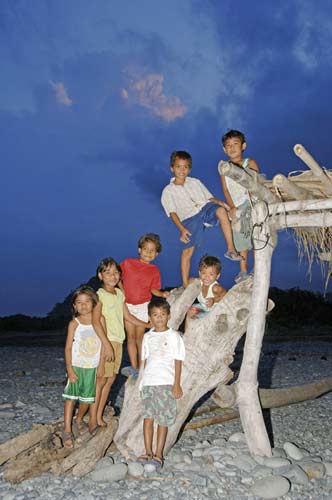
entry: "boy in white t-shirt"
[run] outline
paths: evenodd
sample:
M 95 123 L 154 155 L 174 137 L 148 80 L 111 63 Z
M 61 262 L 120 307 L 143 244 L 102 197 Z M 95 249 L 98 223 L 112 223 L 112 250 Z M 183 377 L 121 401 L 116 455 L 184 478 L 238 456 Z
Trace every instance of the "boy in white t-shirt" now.
M 144 335 L 142 347 L 142 361 L 145 365 L 140 386 L 142 405 L 144 420 L 143 429 L 146 454 L 137 459 L 142 463 L 152 463 L 158 468 L 163 466 L 163 452 L 169 426 L 175 422 L 176 416 L 176 400 L 182 397 L 183 392 L 180 384 L 182 363 L 185 356 L 185 349 L 183 341 L 179 333 L 167 327 L 170 316 L 170 305 L 164 298 L 155 298 L 148 305 L 148 315 L 153 328 Z M 154 426 L 154 419 L 158 425 L 156 451 L 154 454 L 152 449 Z

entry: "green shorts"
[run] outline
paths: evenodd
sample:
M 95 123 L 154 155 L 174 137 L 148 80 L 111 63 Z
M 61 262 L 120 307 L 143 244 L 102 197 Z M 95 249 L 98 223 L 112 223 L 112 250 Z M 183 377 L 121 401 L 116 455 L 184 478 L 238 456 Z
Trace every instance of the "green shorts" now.
M 141 393 L 142 406 L 143 412 L 143 417 L 147 419 L 154 418 L 158 425 L 168 427 L 172 425 L 175 422 L 177 409 L 176 404 L 176 400 L 172 393 L 172 385 L 157 385 L 155 386 L 143 386 Z
M 62 397 L 65 400 L 69 400 L 78 401 L 85 404 L 91 404 L 95 402 L 96 380 L 96 368 L 85 368 L 77 367 L 73 366 L 73 369 L 79 379 L 73 383 L 68 379 L 67 383 L 63 392 Z

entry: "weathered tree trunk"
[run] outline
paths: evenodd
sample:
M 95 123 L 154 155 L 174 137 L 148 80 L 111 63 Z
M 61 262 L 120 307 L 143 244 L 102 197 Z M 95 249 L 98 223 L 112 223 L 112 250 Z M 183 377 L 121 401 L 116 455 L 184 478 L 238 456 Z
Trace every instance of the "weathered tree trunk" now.
M 117 427 L 117 418 L 112 418 L 108 426 L 100 430 L 95 436 L 91 437 L 89 433 L 82 435 L 76 440 L 74 450 L 62 447 L 61 434 L 63 427 L 63 422 L 59 420 L 50 424 L 42 425 L 36 425 L 33 430 L 18 436 L 0 445 L 1 464 L 5 463 L 4 468 L 4 479 L 12 483 L 18 483 L 26 479 L 37 476 L 46 471 L 51 471 L 56 474 L 72 473 L 77 476 L 83 476 L 92 470 L 99 459 L 103 457 L 111 444 Z
M 233 373 L 229 367 L 233 360 L 234 350 L 241 336 L 245 333 L 248 319 L 252 288 L 252 279 L 249 279 L 233 287 L 209 315 L 199 319 L 194 319 L 188 322 L 188 327 L 183 337 L 186 349 L 186 358 L 183 364 L 181 383 L 184 395 L 178 402 L 178 416 L 175 424 L 170 427 L 165 448 L 165 454 L 169 450 L 176 440 L 180 430 L 194 405 L 204 394 L 213 389 L 220 383 L 226 384 L 232 378 Z M 124 402 L 120 418 L 118 430 L 114 438 L 115 443 L 119 450 L 127 457 L 140 455 L 144 451 L 143 434 L 142 429 L 143 423 L 139 392 L 138 388 L 142 372 L 135 383 L 130 377 L 126 384 Z M 174 302 L 171 307 L 172 327 L 177 328 L 184 318 L 187 310 L 199 292 L 199 283 L 192 283 Z
M 255 252 L 255 271 L 253 292 L 242 364 L 236 385 L 237 401 L 243 427 L 251 454 L 265 456 L 271 456 L 271 448 L 264 422 L 258 395 L 258 388 L 257 373 L 260 354 L 265 328 L 265 320 L 270 278 L 271 260 L 273 249 L 276 243 L 271 236 L 268 219 L 268 209 L 263 202 L 259 202 L 254 208 L 253 213 L 254 232 L 253 237 Z
M 296 144 L 293 149 L 295 154 L 310 168 L 315 177 L 317 177 L 324 186 L 324 191 L 330 195 L 332 195 L 332 180 L 329 176 L 320 166 L 314 159 L 308 151 L 300 144 Z

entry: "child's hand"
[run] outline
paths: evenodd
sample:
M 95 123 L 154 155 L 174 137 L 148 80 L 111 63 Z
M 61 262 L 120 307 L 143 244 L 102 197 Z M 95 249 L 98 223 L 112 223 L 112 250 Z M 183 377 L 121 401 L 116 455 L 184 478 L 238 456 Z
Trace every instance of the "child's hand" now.
M 192 307 L 188 310 L 187 315 L 187 317 L 191 319 L 195 319 L 197 312 L 198 314 L 198 309 L 194 307 Z
M 115 357 L 114 351 L 112 346 L 110 342 L 108 342 L 106 347 L 105 348 L 105 359 L 108 361 L 114 361 Z
M 237 208 L 235 207 L 234 207 L 230 209 L 228 213 L 228 215 L 231 221 L 232 220 L 236 218 L 236 216 Z
M 182 241 L 184 243 L 188 243 L 190 240 L 189 236 L 191 236 L 191 234 L 189 230 L 185 229 L 183 230 L 181 230 L 180 237 L 180 241 Z
M 172 393 L 175 398 L 175 399 L 179 399 L 183 396 L 183 392 L 181 386 L 179 385 L 174 384 L 172 388 Z
M 163 298 L 168 298 L 170 296 L 170 292 L 168 291 L 164 291 L 163 294 Z
M 206 305 L 209 309 L 210 308 L 214 305 L 214 299 L 213 297 L 209 297 L 211 298 L 206 299 Z
M 68 378 L 69 379 L 71 383 L 76 383 L 74 382 L 78 381 L 78 377 L 72 368 L 67 370 Z

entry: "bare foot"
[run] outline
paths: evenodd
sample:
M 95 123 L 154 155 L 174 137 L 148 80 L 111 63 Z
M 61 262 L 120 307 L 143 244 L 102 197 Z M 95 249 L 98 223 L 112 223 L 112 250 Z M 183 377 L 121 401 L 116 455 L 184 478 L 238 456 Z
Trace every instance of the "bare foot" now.
M 107 425 L 107 423 L 102 419 L 98 420 L 97 418 L 97 425 L 101 427 L 106 427 Z

